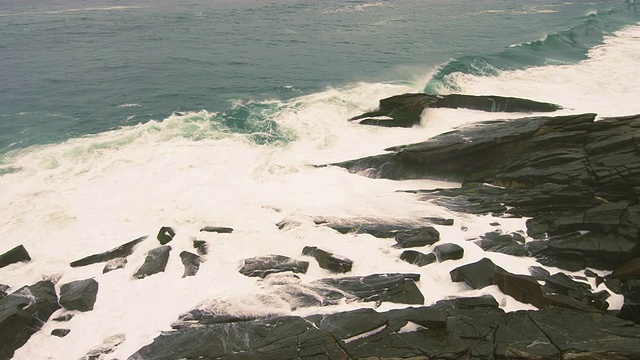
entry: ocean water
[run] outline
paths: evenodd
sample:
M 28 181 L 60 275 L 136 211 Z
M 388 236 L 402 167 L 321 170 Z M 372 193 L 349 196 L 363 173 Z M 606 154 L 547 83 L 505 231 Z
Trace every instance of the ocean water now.
M 4 0 L 0 5 L 0 229 L 0 254 L 23 243 L 34 261 L 0 268 L 0 282 L 16 289 L 44 278 L 62 283 L 93 277 L 101 284 L 94 311 L 76 314 L 69 323 L 46 325 L 15 353 L 15 359 L 77 359 L 113 335 L 124 334 L 126 339 L 107 359 L 126 358 L 169 326 L 182 313 L 194 307 L 223 307 L 228 312 L 258 314 L 301 314 L 338 311 L 376 304 L 350 303 L 324 308 L 294 309 L 286 301 L 275 297 L 273 284 L 238 274 L 242 259 L 274 253 L 299 258 L 303 246 L 314 245 L 355 260 L 352 275 L 392 272 L 419 272 L 426 305 L 447 297 L 492 293 L 505 310 L 530 308 L 491 287 L 476 292 L 449 281 L 449 270 L 488 255 L 501 266 L 523 274 L 536 261 L 486 253 L 469 240 L 496 228 L 488 224 L 498 220 L 504 232 L 523 229 L 525 219 L 498 219 L 456 214 L 395 190 L 455 186 L 459 184 L 427 180 L 397 181 L 364 178 L 333 167 L 319 168 L 312 166 L 381 153 L 385 147 L 419 141 L 466 123 L 521 115 L 446 109 L 426 110 L 420 125 L 409 129 L 374 128 L 350 123 L 345 119 L 376 107 L 381 98 L 408 92 L 487 94 L 522 97 L 564 105 L 559 114 L 595 112 L 601 117 L 640 113 L 637 85 L 640 74 L 640 5 L 632 1 L 492 1 L 488 0 L 328 1 L 283 0 L 263 1 L 59 1 Z M 403 221 L 435 216 L 457 219 L 453 227 L 438 227 L 444 241 L 458 243 L 466 249 L 465 258 L 419 268 L 400 261 L 392 240 L 376 239 L 367 235 L 341 235 L 312 223 L 313 216 L 359 217 Z M 131 279 L 161 226 L 173 226 L 177 233 L 167 271 L 141 280 Z M 151 237 L 137 248 L 125 269 L 102 274 L 103 264 L 71 269 L 69 262 L 114 247 L 145 234 Z M 193 239 L 208 241 L 210 251 L 196 276 L 183 279 L 179 251 L 190 250 Z M 332 275 L 312 264 L 300 280 L 304 283 Z M 234 227 L 233 234 L 211 234 L 198 231 L 205 225 Z M 279 231 L 275 224 L 284 219 L 295 219 L 300 225 Z M 72 329 L 64 339 L 49 335 L 56 326 Z M 621 306 L 619 297 L 612 297 L 611 307 Z M 383 304 L 382 309 L 401 305 Z

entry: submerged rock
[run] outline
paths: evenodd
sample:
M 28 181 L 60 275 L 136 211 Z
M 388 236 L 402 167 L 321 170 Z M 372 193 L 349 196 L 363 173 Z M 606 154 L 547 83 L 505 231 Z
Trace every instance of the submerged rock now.
M 52 330 L 51 333 L 52 336 L 60 337 L 62 338 L 69 334 L 72 331 L 69 329 L 58 328 Z
M 125 267 L 127 263 L 127 259 L 125 258 L 113 258 L 115 259 L 108 260 L 103 269 L 103 274 L 115 270 L 120 269 Z
M 264 278 L 268 275 L 278 273 L 290 271 L 296 273 L 306 273 L 309 263 L 305 261 L 296 260 L 282 255 L 269 255 L 267 256 L 257 257 L 246 259 L 244 260 L 243 265 L 239 271 L 243 275 L 251 277 L 257 277 Z
M 136 246 L 147 238 L 147 236 L 141 237 L 102 253 L 91 255 L 81 259 L 75 261 L 70 264 L 71 267 L 79 267 L 101 262 L 105 262 L 117 258 L 125 258 L 133 253 Z
M 302 251 L 303 255 L 311 256 L 315 258 L 321 268 L 328 270 L 333 273 L 345 273 L 351 271 L 353 265 L 352 261 L 346 258 L 339 256 L 337 256 L 331 253 L 316 247 L 309 246 L 305 246 Z
M 200 229 L 201 232 L 206 232 L 225 233 L 231 233 L 235 230 L 234 229 L 229 227 L 209 226 L 206 226 Z
M 185 251 L 181 251 L 180 256 L 181 260 L 185 268 L 184 272 L 182 277 L 195 276 L 199 269 L 200 263 L 202 262 L 202 258 L 195 254 Z
M 492 231 L 481 236 L 481 240 L 474 242 L 477 244 L 485 251 L 502 253 L 504 254 L 516 256 L 526 256 L 530 253 L 525 246 L 525 238 L 521 235 L 517 233 L 509 234 L 503 234 L 499 231 Z
M 395 236 L 395 239 L 397 243 L 395 246 L 401 248 L 420 247 L 430 245 L 432 245 L 440 240 L 440 234 L 434 227 L 428 226 L 430 227 L 423 227 L 413 230 L 407 230 L 398 232 Z
M 96 300 L 99 286 L 98 282 L 94 278 L 75 281 L 62 285 L 60 289 L 60 300 L 59 298 L 60 305 L 69 310 L 78 310 L 84 312 L 93 310 L 94 305 Z
M 18 245 L 12 249 L 0 255 L 0 269 L 14 263 L 21 262 L 27 262 L 31 260 L 31 258 L 28 252 L 23 245 Z
M 171 247 L 167 245 L 159 247 L 153 249 L 148 252 L 144 262 L 138 270 L 134 273 L 133 277 L 140 279 L 144 278 L 151 275 L 164 271 L 168 262 Z
M 116 348 L 126 340 L 125 334 L 116 334 L 105 339 L 102 344 L 92 349 L 79 360 L 95 360 L 104 358 L 104 355 L 109 354 L 114 352 Z

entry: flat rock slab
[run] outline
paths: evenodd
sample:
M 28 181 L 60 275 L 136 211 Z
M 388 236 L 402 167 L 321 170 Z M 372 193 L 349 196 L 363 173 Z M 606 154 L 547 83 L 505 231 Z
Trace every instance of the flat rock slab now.
M 314 281 L 309 285 L 316 286 L 320 284 L 329 286 L 328 291 L 324 294 L 325 300 L 338 300 L 345 297 L 344 293 L 354 297 L 361 301 L 390 302 L 406 304 L 424 304 L 424 297 L 416 285 L 415 281 L 419 281 L 420 275 L 416 274 L 388 273 L 390 274 L 379 274 L 363 276 L 336 278 L 330 278 Z M 338 292 L 331 290 L 337 288 Z
M 91 255 L 81 259 L 74 261 L 69 265 L 72 267 L 79 267 L 101 262 L 105 262 L 117 258 L 125 258 L 133 253 L 136 246 L 147 238 L 147 236 L 143 236 L 124 244 L 102 253 Z
M 269 255 L 267 256 L 257 257 L 245 259 L 243 265 L 239 271 L 243 275 L 251 277 L 257 277 L 264 278 L 268 275 L 278 273 L 290 271 L 294 273 L 306 273 L 310 262 L 297 260 L 281 255 Z

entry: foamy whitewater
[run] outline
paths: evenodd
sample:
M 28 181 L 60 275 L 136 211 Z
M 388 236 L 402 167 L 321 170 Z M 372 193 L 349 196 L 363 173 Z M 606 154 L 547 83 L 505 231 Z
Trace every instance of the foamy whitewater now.
M 0 281 L 15 290 L 43 279 L 53 279 L 59 284 L 94 277 L 100 285 L 94 311 L 80 312 L 62 326 L 72 331 L 62 339 L 49 334 L 62 324 L 50 321 L 14 354 L 14 359 L 78 359 L 113 335 L 124 334 L 126 340 L 106 359 L 125 359 L 169 327 L 183 313 L 196 307 L 225 304 L 229 312 L 237 314 L 313 314 L 376 306 L 372 303 L 344 303 L 338 306 L 295 309 L 271 296 L 269 281 L 246 277 L 237 272 L 245 258 L 280 253 L 300 260 L 303 246 L 314 245 L 351 259 L 354 263 L 350 276 L 392 272 L 420 273 L 419 286 L 428 305 L 449 297 L 492 294 L 506 311 L 534 308 L 502 294 L 494 285 L 478 291 L 450 280 L 450 269 L 487 257 L 510 272 L 528 274 L 528 266 L 539 265 L 535 260 L 485 252 L 469 240 L 496 229 L 490 223 L 497 221 L 504 232 L 523 230 L 526 219 L 503 219 L 454 213 L 399 190 L 455 187 L 460 184 L 429 180 L 397 181 L 365 178 L 335 167 L 312 166 L 382 153 L 385 147 L 421 141 L 465 124 L 497 118 L 515 118 L 519 114 L 496 114 L 468 110 L 432 109 L 424 111 L 421 125 L 406 129 L 366 127 L 345 120 L 377 106 L 379 99 L 403 93 L 421 92 L 437 70 L 434 63 L 432 68 L 413 75 L 410 81 L 359 82 L 280 100 L 237 100 L 233 106 L 254 109 L 262 131 L 233 131 L 217 122 L 226 111 L 189 110 L 158 119 L 50 143 L 12 149 L 0 156 L 0 235 L 0 254 L 22 243 L 34 260 L 0 269 Z M 456 84 L 458 93 L 514 96 L 561 104 L 565 109 L 552 115 L 596 112 L 601 117 L 640 113 L 637 84 L 640 74 L 640 25 L 635 23 L 604 37 L 602 43 L 587 50 L 585 59 L 572 63 L 500 70 L 494 77 L 453 71 L 438 88 L 441 93 L 453 92 L 447 84 Z M 454 226 L 436 226 L 443 242 L 453 242 L 465 248 L 465 258 L 419 268 L 398 259 L 402 250 L 391 247 L 396 241 L 364 235 L 343 235 L 313 223 L 312 216 L 379 219 L 403 221 L 429 217 L 454 218 Z M 150 249 L 158 246 L 155 236 L 162 225 L 176 229 L 167 271 L 138 280 L 131 277 Z M 71 269 L 70 262 L 117 246 L 146 234 L 149 238 L 137 247 L 124 269 L 102 274 L 103 263 Z M 196 276 L 182 278 L 183 266 L 178 255 L 183 250 L 193 251 L 193 239 L 206 240 L 210 249 Z M 307 274 L 299 274 L 302 284 L 333 275 L 312 263 Z M 144 103 L 132 97 L 113 105 L 125 110 L 144 108 Z M 198 230 L 208 225 L 233 227 L 233 234 L 204 233 Z M 279 230 L 275 224 L 285 219 L 295 219 L 300 225 Z M 382 4 L 368 3 L 353 11 L 371 11 Z M 621 296 L 610 297 L 610 308 L 620 308 Z M 382 303 L 380 310 L 405 306 L 400 304 Z

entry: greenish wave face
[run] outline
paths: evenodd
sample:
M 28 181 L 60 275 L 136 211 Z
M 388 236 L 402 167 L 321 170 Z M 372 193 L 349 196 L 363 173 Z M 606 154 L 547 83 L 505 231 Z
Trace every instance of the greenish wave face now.
M 440 67 L 429 81 L 425 87 L 425 92 L 435 94 L 443 92 L 447 93 L 460 91 L 456 84 L 447 79 L 448 75 L 459 72 L 479 76 L 496 76 L 500 71 L 521 69 L 549 65 L 555 65 L 574 64 L 587 58 L 588 51 L 595 46 L 602 44 L 604 37 L 625 26 L 637 23 L 640 19 L 640 5 L 632 1 L 626 1 L 611 8 L 591 13 L 577 19 L 578 23 L 568 29 L 546 35 L 543 39 L 525 42 L 520 44 L 510 46 L 499 52 L 476 55 L 466 55 L 450 61 Z

